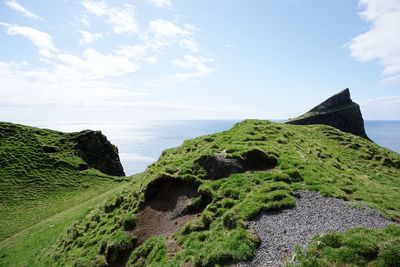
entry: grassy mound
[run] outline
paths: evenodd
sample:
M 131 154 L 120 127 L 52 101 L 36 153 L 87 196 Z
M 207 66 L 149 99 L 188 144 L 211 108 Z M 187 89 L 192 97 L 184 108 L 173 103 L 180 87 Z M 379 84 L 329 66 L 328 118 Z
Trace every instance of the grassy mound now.
M 86 131 L 78 133 L 66 133 L 1 122 L 0 127 L 0 212 L 0 241 L 16 233 L 41 221 L 46 218 L 78 204 L 114 187 L 125 178 L 118 178 L 104 174 L 97 170 L 90 168 L 87 163 L 80 157 L 76 147 L 80 136 L 86 134 L 91 131 Z
M 344 199 L 364 202 L 371 207 L 379 209 L 387 216 L 394 219 L 400 216 L 400 156 L 365 139 L 323 125 L 307 126 L 284 125 L 267 121 L 247 120 L 234 126 L 231 130 L 186 141 L 180 147 L 164 151 L 159 160 L 145 171 L 142 176 L 122 192 L 109 199 L 105 204 L 99 206 L 82 219 L 69 226 L 53 245 L 38 256 L 32 266 L 119 266 L 122 257 L 127 266 L 180 266 L 185 263 L 204 266 L 249 260 L 253 255 L 259 242 L 255 236 L 246 229 L 246 222 L 264 211 L 277 210 L 293 207 L 294 203 L 293 192 L 298 189 L 316 190 L 325 195 Z M 150 186 L 166 176 L 195 184 L 201 196 L 207 196 L 207 203 L 211 201 L 199 215 L 188 222 L 173 236 L 152 236 L 139 246 L 133 233 L 136 215 L 144 208 Z M 194 208 L 203 205 L 206 200 L 200 196 L 189 204 Z M 260 159 L 268 159 L 268 167 L 260 165 Z
M 352 229 L 344 233 L 331 233 L 324 236 L 319 236 L 315 237 L 312 243 L 304 254 L 299 248 L 298 251 L 299 265 L 304 267 L 343 266 L 372 266 L 376 267 L 395 266 L 400 266 L 400 226 L 392 225 L 384 229 L 374 230 L 359 228 Z

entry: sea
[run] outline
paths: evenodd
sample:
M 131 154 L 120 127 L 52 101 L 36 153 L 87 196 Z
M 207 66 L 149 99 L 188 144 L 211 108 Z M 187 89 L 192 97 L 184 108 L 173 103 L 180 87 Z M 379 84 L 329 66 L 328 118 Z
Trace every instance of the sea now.
M 85 129 L 100 130 L 107 136 L 109 140 L 119 148 L 120 158 L 126 174 L 130 175 L 144 171 L 150 164 L 156 161 L 164 149 L 171 148 L 178 146 L 185 140 L 203 135 L 219 132 L 229 129 L 240 120 L 179 120 L 177 121 L 128 121 L 76 122 L 36 122 L 23 122 L 23 124 L 44 128 L 48 128 L 68 132 L 80 131 Z M 395 152 L 400 153 L 400 121 L 370 121 L 366 120 L 365 125 L 367 134 L 374 142 Z

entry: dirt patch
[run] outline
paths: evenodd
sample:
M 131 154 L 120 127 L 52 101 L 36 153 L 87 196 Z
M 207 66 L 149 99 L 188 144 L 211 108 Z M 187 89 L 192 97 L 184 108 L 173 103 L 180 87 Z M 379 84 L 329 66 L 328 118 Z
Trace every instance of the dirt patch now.
M 202 195 L 197 191 L 198 186 L 194 182 L 186 181 L 170 177 L 161 177 L 149 185 L 145 194 L 145 203 L 143 208 L 137 215 L 136 227 L 131 232 L 137 239 L 137 245 L 141 245 L 149 238 L 153 236 L 169 236 L 179 230 L 186 222 L 200 213 L 211 200 L 204 195 Z
M 257 149 L 252 149 L 241 156 L 244 158 L 243 163 L 245 167 L 249 170 L 259 171 L 260 170 L 267 170 L 275 168 L 278 164 L 278 160 L 273 156 L 268 154 L 261 150 Z
M 168 257 L 171 258 L 179 251 L 181 250 L 181 246 L 179 244 L 176 240 L 172 238 L 168 238 L 166 241 L 166 245 Z
M 205 178 L 213 180 L 227 177 L 235 173 L 242 173 L 248 171 L 261 171 L 270 170 L 274 168 L 278 165 L 278 161 L 275 156 L 268 154 L 261 150 L 257 149 L 252 150 L 248 151 L 239 157 L 230 158 L 226 157 L 226 153 L 221 153 L 213 155 L 206 155 L 199 158 L 196 162 L 199 165 L 205 170 L 207 174 Z

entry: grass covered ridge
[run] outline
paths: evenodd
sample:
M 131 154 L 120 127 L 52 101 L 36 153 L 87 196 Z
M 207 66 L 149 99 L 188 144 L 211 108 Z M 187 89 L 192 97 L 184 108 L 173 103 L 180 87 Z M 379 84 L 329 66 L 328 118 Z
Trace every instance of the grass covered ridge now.
M 92 211 L 85 217 L 69 226 L 53 245 L 37 257 L 34 266 L 105 266 L 106 263 L 113 264 L 122 256 L 127 256 L 127 266 L 179 266 L 185 263 L 203 266 L 248 260 L 254 255 L 258 242 L 257 238 L 246 229 L 246 221 L 253 218 L 263 211 L 276 210 L 293 207 L 294 203 L 293 192 L 298 189 L 316 190 L 327 196 L 331 196 L 349 200 L 362 201 L 393 219 L 400 216 L 400 156 L 371 142 L 328 126 L 296 126 L 257 120 L 246 120 L 234 126 L 231 130 L 186 141 L 179 147 L 164 151 L 159 160 L 148 168 L 139 180 Z M 170 245 L 171 238 L 159 236 L 150 238 L 141 246 L 135 246 L 136 237 L 128 231 L 135 226 L 135 216 L 143 207 L 146 197 L 146 189 L 152 181 L 165 176 L 190 181 L 199 185 L 198 191 L 211 197 L 212 201 L 198 217 L 191 220 L 177 233 L 171 239 L 178 243 L 179 249 L 171 250 Z M 227 159 L 244 159 L 249 151 L 263 151 L 268 157 L 277 159 L 277 166 L 270 170 L 256 170 L 233 174 L 226 178 L 211 180 L 205 169 L 198 164 L 200 157 L 224 154 Z
M 77 133 L 66 133 L 14 124 L 1 122 L 0 129 L 0 240 L 4 239 L 51 216 L 91 198 L 116 186 L 126 178 L 117 178 L 102 173 L 94 169 L 88 168 L 86 162 L 79 156 L 75 148 L 78 137 L 88 131 Z M 85 170 L 79 171 L 83 166 Z

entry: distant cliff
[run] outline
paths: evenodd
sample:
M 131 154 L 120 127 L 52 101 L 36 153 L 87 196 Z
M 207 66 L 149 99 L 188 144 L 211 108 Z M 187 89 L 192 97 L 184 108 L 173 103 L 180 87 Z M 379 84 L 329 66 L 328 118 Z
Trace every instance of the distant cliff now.
M 364 127 L 364 122 L 359 105 L 351 100 L 349 89 L 346 89 L 329 98 L 306 113 L 296 118 L 288 120 L 286 123 L 299 125 L 322 124 L 334 127 L 342 131 L 354 134 L 369 140 Z
M 99 170 L 106 174 L 117 176 L 125 176 L 125 175 L 118 153 L 118 148 L 114 145 L 109 142 L 105 135 L 104 135 L 99 131 L 95 131 L 87 130 L 79 133 L 73 138 L 76 143 L 75 148 L 81 158 L 86 162 L 89 167 Z

